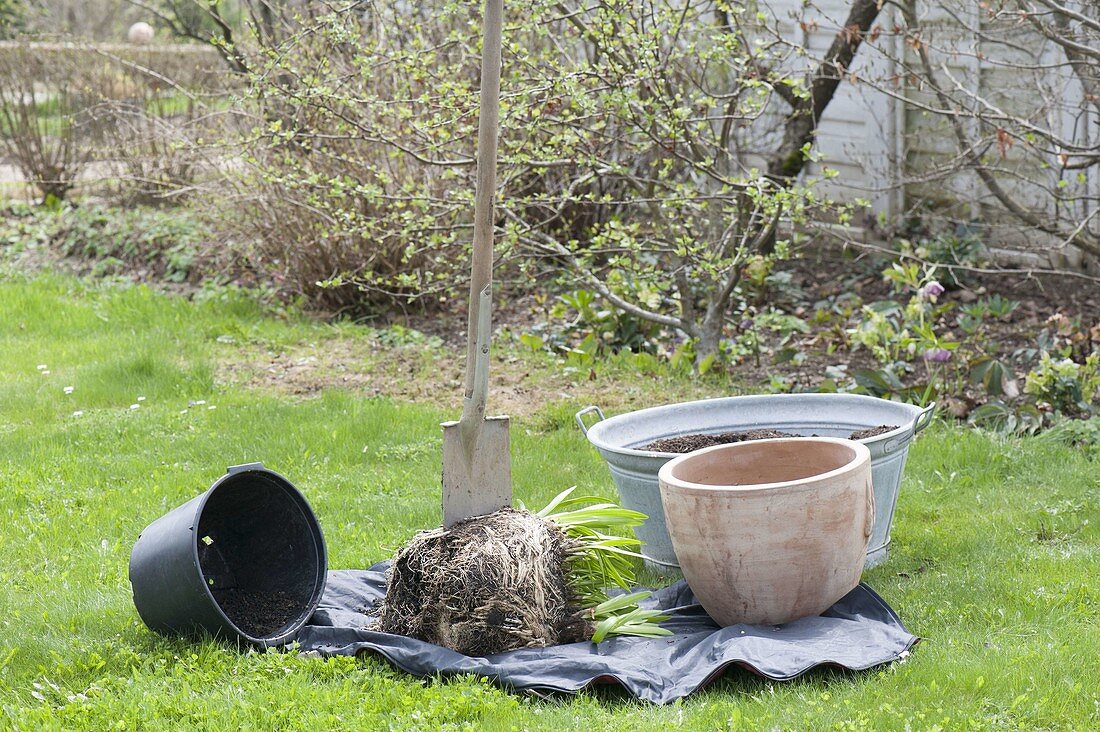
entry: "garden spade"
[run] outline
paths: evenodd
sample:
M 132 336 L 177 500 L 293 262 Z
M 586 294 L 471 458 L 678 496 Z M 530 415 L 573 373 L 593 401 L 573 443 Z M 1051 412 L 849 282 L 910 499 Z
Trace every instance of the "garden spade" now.
M 443 503 L 444 525 L 448 527 L 465 518 L 488 514 L 512 503 L 508 417 L 504 416 L 485 418 L 488 389 L 493 250 L 494 203 L 500 84 L 503 0 L 485 0 L 484 35 L 482 59 L 475 204 L 464 404 L 460 421 L 443 423 Z

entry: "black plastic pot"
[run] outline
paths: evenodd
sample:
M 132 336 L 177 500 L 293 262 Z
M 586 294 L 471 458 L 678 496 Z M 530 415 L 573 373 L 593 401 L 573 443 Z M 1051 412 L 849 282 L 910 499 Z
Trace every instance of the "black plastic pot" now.
M 206 492 L 156 520 L 141 533 L 132 551 L 129 570 L 135 605 L 143 621 L 150 629 L 164 634 L 193 636 L 207 634 L 244 640 L 259 646 L 278 646 L 290 641 L 314 612 L 324 590 L 327 568 L 326 550 L 320 526 L 305 499 L 289 481 L 258 463 L 230 467 Z

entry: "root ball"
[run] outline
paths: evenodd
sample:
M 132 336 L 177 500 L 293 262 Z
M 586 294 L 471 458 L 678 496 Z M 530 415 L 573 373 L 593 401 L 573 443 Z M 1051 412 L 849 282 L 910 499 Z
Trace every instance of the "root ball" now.
M 542 647 L 582 640 L 591 636 L 591 624 L 585 621 L 569 588 L 565 566 L 570 541 L 556 525 L 526 511 L 507 508 L 488 515 L 461 521 L 449 529 L 440 528 L 420 533 L 397 553 L 389 573 L 389 588 L 380 616 L 380 630 L 418 638 L 468 655 L 483 656 L 524 647 Z

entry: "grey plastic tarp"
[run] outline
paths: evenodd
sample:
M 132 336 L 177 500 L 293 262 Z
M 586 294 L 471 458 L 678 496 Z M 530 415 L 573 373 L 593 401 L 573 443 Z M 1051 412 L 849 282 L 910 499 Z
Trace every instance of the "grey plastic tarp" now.
M 420 676 L 471 674 L 486 677 L 507 688 L 519 691 L 576 693 L 594 684 L 617 683 L 636 698 L 663 704 L 689 695 L 736 665 L 776 681 L 790 680 L 820 665 L 862 670 L 900 659 L 919 639 L 907 631 L 894 611 L 870 588 L 862 583 L 820 616 L 805 618 L 781 626 L 744 624 L 721 628 L 705 613 L 684 581 L 654 592 L 645 605 L 662 609 L 672 616 L 665 624 L 675 635 L 658 638 L 617 637 L 599 644 L 577 643 L 545 648 L 517 650 L 485 657 L 471 657 L 412 638 L 369 630 L 370 614 L 385 595 L 385 562 L 366 570 L 330 570 L 324 596 L 315 614 L 297 636 L 298 649 L 328 655 L 354 655 L 365 652 L 377 653 L 408 673 Z

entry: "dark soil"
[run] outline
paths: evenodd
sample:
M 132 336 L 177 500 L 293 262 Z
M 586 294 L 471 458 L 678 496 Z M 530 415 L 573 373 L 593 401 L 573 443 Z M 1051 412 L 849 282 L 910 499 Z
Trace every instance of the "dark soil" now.
M 814 321 L 815 309 L 831 311 L 837 301 L 855 295 L 864 303 L 889 299 L 908 299 L 895 293 L 881 273 L 891 260 L 880 256 L 853 256 L 833 246 L 806 250 L 803 257 L 783 263 L 782 270 L 790 274 L 790 284 L 771 289 L 756 307 L 774 306 L 810 321 L 812 332 L 796 337 L 781 348 L 778 335 L 765 334 L 759 359 L 748 357 L 731 369 L 731 374 L 748 387 L 768 384 L 772 376 L 781 375 L 793 391 L 816 389 L 828 376 L 826 369 L 844 367 L 848 376 L 863 368 L 879 368 L 868 349 L 847 350 L 841 332 L 859 320 L 858 307 L 851 320 Z M 955 302 L 957 308 L 995 294 L 1020 302 L 1018 308 L 1005 318 L 987 318 L 988 340 L 984 351 L 1000 360 L 1008 360 L 1020 348 L 1035 348 L 1039 332 L 1050 327 L 1046 320 L 1055 313 L 1063 313 L 1072 320 L 1079 320 L 1082 331 L 1100 323 L 1100 297 L 1096 297 L 1097 282 L 1079 277 L 1006 268 L 998 273 L 966 273 L 964 288 L 944 293 L 941 303 Z M 941 335 L 951 339 L 965 339 L 965 333 L 953 327 L 955 313 L 951 313 Z M 775 360 L 784 346 L 798 352 L 801 359 L 779 362 Z M 918 384 L 927 377 L 917 363 L 918 372 L 909 378 Z M 1031 364 L 1017 364 L 1017 376 L 1021 378 Z
M 717 445 L 757 440 L 799 436 L 789 433 L 767 429 L 737 431 L 709 434 L 700 433 L 660 439 L 647 444 L 644 449 L 661 452 L 682 454 Z M 866 439 L 898 429 L 898 425 L 880 425 L 880 426 L 854 431 L 848 438 L 854 440 Z
M 590 638 L 590 625 L 581 618 L 568 585 L 564 567 L 569 541 L 558 527 L 528 512 L 507 508 L 488 515 L 459 522 L 448 530 L 441 528 L 420 533 L 397 553 L 389 573 L 387 595 L 381 612 L 380 630 L 410 636 L 472 656 L 483 656 L 523 647 L 543 647 Z
M 898 429 L 898 425 L 880 425 L 880 426 L 859 430 L 850 434 L 849 439 L 856 440 L 866 439 Z
M 766 429 L 761 430 L 739 431 L 710 434 L 693 434 L 660 439 L 647 444 L 644 449 L 668 453 L 686 453 L 712 446 L 748 441 L 796 436 L 790 433 Z
M 290 594 L 280 591 L 251 591 L 236 589 L 226 589 L 213 593 L 224 614 L 243 632 L 253 637 L 264 638 L 273 635 L 296 618 L 303 608 Z

